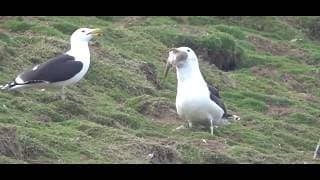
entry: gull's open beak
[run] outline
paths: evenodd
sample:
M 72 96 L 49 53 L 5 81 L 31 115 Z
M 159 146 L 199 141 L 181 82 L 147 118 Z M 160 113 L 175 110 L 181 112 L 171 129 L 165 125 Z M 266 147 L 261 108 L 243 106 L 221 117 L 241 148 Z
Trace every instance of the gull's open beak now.
M 102 34 L 102 30 L 98 28 L 94 29 L 88 34 L 91 34 L 97 36 L 101 36 Z

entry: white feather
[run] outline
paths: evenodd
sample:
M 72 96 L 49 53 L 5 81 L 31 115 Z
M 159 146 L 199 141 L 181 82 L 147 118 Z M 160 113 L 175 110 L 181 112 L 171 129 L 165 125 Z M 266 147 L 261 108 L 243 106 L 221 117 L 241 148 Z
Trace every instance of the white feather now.
M 39 65 L 35 65 L 37 66 L 34 66 L 32 70 L 34 71 L 37 70 Z
M 21 79 L 20 75 L 16 77 L 15 82 L 19 84 L 23 84 L 25 82 Z

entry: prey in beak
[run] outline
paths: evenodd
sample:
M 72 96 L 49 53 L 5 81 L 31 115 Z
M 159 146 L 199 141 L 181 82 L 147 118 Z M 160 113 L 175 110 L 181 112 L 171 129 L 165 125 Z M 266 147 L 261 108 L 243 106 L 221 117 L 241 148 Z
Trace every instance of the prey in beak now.
M 91 34 L 97 36 L 102 36 L 102 30 L 98 28 L 94 29 L 92 29 L 92 31 L 87 34 Z
M 187 53 L 176 48 L 171 48 L 169 51 L 169 56 L 167 60 L 167 62 L 165 67 L 164 76 L 164 80 L 167 76 L 170 68 L 175 69 L 177 65 L 177 63 L 178 63 L 182 60 L 183 60 L 187 59 L 188 55 Z

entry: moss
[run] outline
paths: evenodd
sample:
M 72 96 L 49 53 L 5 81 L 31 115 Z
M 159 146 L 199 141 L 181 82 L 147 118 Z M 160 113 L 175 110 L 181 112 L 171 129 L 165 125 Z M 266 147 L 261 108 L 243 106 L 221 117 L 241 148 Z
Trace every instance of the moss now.
M 192 25 L 212 25 L 217 23 L 218 21 L 219 23 L 218 19 L 214 18 L 216 17 L 200 16 L 192 16 L 188 17 L 188 22 Z
M 11 31 L 14 32 L 24 32 L 29 30 L 35 25 L 29 22 L 22 21 L 12 20 L 8 20 L 10 21 L 6 21 L 4 25 L 7 28 Z
M 229 26 L 223 25 L 219 25 L 215 26 L 216 29 L 222 32 L 227 33 L 238 39 L 244 40 L 245 38 L 246 40 L 246 36 L 244 32 L 238 27 Z
M 111 16 L 96 16 L 97 18 L 107 21 L 112 21 L 114 18 Z
M 301 113 L 297 112 L 299 113 L 294 113 L 290 115 L 289 120 L 290 118 L 290 122 L 294 123 L 303 124 L 315 124 L 319 122 L 317 118 L 308 114 L 304 113 Z
M 88 110 L 84 107 L 83 106 L 79 106 L 77 103 L 69 101 L 67 102 L 63 102 L 60 101 L 56 102 L 56 109 L 57 107 L 56 111 L 60 113 L 66 114 L 70 114 L 69 113 L 74 115 L 87 114 L 88 114 Z
M 114 112 L 111 114 L 109 114 L 109 116 L 119 122 L 121 122 L 121 124 L 126 124 L 126 126 L 134 129 L 139 129 L 137 128 L 141 127 L 141 120 L 140 120 L 135 117 L 131 115 L 125 114 L 127 113 L 118 112 Z
M 53 23 L 53 27 L 63 33 L 67 35 L 69 35 L 73 33 L 77 28 L 78 27 L 72 24 L 66 23 L 55 23 L 54 25 Z
M 2 32 L 0 32 L 0 41 L 1 41 L 7 44 L 8 45 L 10 45 L 6 48 L 10 49 L 8 48 L 11 46 L 15 47 L 18 46 L 18 43 L 6 33 Z M 13 53 L 12 51 L 8 51 L 9 53 L 13 55 L 12 53 Z
M 173 107 L 173 106 L 169 100 L 165 98 L 151 97 L 153 96 L 145 95 L 141 95 L 143 96 L 138 96 L 130 99 L 126 102 L 128 106 L 133 108 L 139 112 L 145 114 L 153 115 L 161 113 L 162 109 L 160 108 L 168 108 Z
M 39 116 L 39 120 L 42 121 L 46 121 L 59 122 L 65 120 L 64 116 L 57 112 L 52 109 L 53 108 L 47 107 L 42 107 L 38 109 L 37 110 L 36 114 Z M 47 117 L 49 118 L 46 118 Z
M 21 160 L 19 160 L 12 158 L 2 155 L 0 155 L 0 163 L 3 164 L 25 164 L 25 162 Z
M 240 102 L 239 105 L 243 108 L 248 109 L 252 109 L 250 110 L 261 112 L 265 112 L 268 108 L 266 104 L 264 102 L 260 101 L 250 98 L 246 98 Z
M 292 102 L 285 98 L 282 98 L 274 96 L 266 95 L 262 93 L 248 92 L 250 91 L 243 93 L 243 96 L 252 98 L 257 100 L 262 101 L 271 105 L 280 106 L 288 106 L 293 104 Z
M 233 37 L 225 33 L 213 33 L 209 35 L 203 36 L 198 36 L 186 33 L 180 33 L 173 29 L 158 30 L 152 29 L 146 29 L 147 32 L 150 33 L 168 46 L 171 47 L 175 47 L 186 46 L 191 48 L 195 50 L 200 50 L 205 49 L 208 53 L 209 57 L 205 59 L 219 68 L 223 70 L 233 70 L 236 68 L 241 66 L 244 56 L 244 52 L 242 48 L 238 44 Z
M 235 158 L 230 157 L 227 155 L 220 153 L 207 153 L 209 154 L 205 154 L 204 157 L 205 162 L 211 164 L 236 164 L 239 162 L 234 159 Z

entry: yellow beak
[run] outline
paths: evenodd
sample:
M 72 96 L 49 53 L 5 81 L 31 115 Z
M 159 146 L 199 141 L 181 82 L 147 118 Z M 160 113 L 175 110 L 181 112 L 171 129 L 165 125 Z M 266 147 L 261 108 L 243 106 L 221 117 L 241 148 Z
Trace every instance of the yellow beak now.
M 96 36 L 101 36 L 102 34 L 102 30 L 98 28 L 94 29 L 89 33 Z

